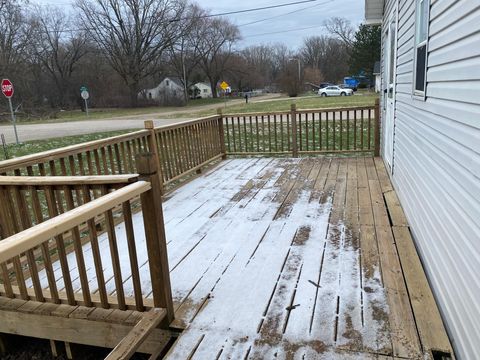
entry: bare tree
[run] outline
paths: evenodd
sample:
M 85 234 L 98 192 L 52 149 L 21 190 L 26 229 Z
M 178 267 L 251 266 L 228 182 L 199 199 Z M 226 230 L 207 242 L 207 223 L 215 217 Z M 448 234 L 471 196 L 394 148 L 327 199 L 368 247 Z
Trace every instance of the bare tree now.
M 0 74 L 10 74 L 25 58 L 26 51 L 30 38 L 30 28 L 23 10 L 26 5 L 26 1 L 1 0 L 0 23 Z
M 87 52 L 86 39 L 86 35 L 79 31 L 71 31 L 70 27 L 73 19 L 60 9 L 55 7 L 47 6 L 49 7 L 37 7 L 35 12 L 36 16 L 35 21 L 34 41 L 33 51 L 42 67 L 50 77 L 56 89 L 55 94 L 55 99 L 50 99 L 51 104 L 63 106 L 67 105 L 67 100 L 69 96 L 73 96 L 72 89 L 71 79 L 76 67 L 80 60 Z
M 184 1 L 164 0 L 77 0 L 76 4 L 80 12 L 80 19 L 88 28 L 88 33 L 107 57 L 113 69 L 121 76 L 129 90 L 131 105 L 136 106 L 138 102 L 138 97 L 141 81 L 156 72 L 164 51 L 172 45 L 177 39 L 183 35 L 181 31 L 180 22 L 175 20 L 181 19 L 186 5 Z
M 192 75 L 198 67 L 201 57 L 199 50 L 199 44 L 201 39 L 196 36 L 195 28 L 202 25 L 201 18 L 206 12 L 194 3 L 187 8 L 184 19 L 180 19 L 183 36 L 180 37 L 176 42 L 172 43 L 168 50 L 169 57 L 169 61 L 172 71 L 181 82 L 184 88 L 185 103 L 188 99 L 188 88 L 193 84 L 192 79 Z
M 305 38 L 303 45 L 300 49 L 300 52 L 303 62 L 307 65 L 315 69 L 319 69 L 322 62 L 324 62 L 328 54 L 328 45 L 330 38 L 326 36 L 322 35 L 323 36 L 313 36 Z
M 264 45 L 254 45 L 246 48 L 240 53 L 245 60 L 248 71 L 247 71 L 245 75 L 251 87 L 262 87 L 271 84 L 274 79 L 275 59 L 274 50 L 272 46 Z
M 300 54 L 305 65 L 314 69 L 318 69 L 322 75 L 323 80 L 334 82 L 341 80 L 348 72 L 348 68 L 349 54 L 347 45 L 340 39 L 328 36 L 312 36 L 304 39 L 303 45 L 300 49 Z
M 217 97 L 216 86 L 218 82 L 227 69 L 228 62 L 233 52 L 233 48 L 235 44 L 240 38 L 240 33 L 237 27 L 225 19 L 219 18 L 212 19 L 210 18 L 203 18 L 200 23 L 196 28 L 194 35 L 200 40 L 197 46 L 200 56 L 200 66 L 208 79 L 212 90 L 213 97 Z
M 325 27 L 329 33 L 343 41 L 347 47 L 352 47 L 355 35 L 355 29 L 349 20 L 344 18 L 334 17 L 324 22 Z

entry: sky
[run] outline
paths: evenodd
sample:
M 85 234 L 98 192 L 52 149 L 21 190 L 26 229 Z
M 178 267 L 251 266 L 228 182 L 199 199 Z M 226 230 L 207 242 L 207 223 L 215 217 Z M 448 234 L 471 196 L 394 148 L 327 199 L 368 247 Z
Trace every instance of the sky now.
M 345 17 L 355 25 L 359 25 L 364 18 L 364 0 L 313 0 L 304 3 L 272 9 L 228 15 L 226 16 L 234 23 L 238 25 L 243 39 L 237 46 L 241 48 L 251 45 L 264 44 L 284 43 L 293 49 L 300 47 L 304 38 L 309 36 L 325 34 L 326 32 L 323 26 L 324 21 L 332 17 Z M 230 0 L 196 0 L 199 5 L 215 14 L 296 2 L 302 0 L 244 0 L 240 1 Z M 71 8 L 69 0 L 31 0 L 32 3 L 55 5 Z M 284 32 L 285 30 L 304 29 L 302 30 Z

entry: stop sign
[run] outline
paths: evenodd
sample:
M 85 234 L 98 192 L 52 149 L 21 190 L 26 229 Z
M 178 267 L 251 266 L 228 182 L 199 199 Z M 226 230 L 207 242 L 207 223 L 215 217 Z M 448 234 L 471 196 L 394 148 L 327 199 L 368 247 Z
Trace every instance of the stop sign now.
M 6 96 L 4 97 L 10 98 L 13 96 L 14 90 L 13 83 L 12 85 L 11 81 L 7 79 L 3 79 L 1 83 L 1 87 L 2 93 Z

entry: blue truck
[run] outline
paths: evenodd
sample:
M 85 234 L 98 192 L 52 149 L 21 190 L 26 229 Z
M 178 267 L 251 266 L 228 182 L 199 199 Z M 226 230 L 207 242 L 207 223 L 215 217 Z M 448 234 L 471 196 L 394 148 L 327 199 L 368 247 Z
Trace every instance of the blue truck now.
M 353 90 L 353 91 L 357 91 L 360 81 L 353 77 L 345 77 L 344 80 L 344 86 Z

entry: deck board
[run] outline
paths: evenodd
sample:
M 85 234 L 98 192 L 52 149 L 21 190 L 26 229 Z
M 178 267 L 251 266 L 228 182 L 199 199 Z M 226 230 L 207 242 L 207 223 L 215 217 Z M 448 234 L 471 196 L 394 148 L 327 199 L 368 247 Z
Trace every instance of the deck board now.
M 329 358 L 375 359 L 382 355 L 409 358 L 423 358 L 422 347 L 404 277 L 391 226 L 391 215 L 407 230 L 394 194 L 384 195 L 393 191 L 384 168 L 376 159 L 361 158 L 328 158 L 276 159 L 266 158 L 230 159 L 169 194 L 164 207 L 172 288 L 176 318 L 172 326 L 185 329 L 167 356 L 168 359 L 262 359 L 266 358 L 307 359 L 322 354 Z M 143 295 L 151 293 L 141 212 L 133 216 Z M 120 261 L 126 296 L 133 296 L 133 290 L 129 272 L 128 254 L 120 252 Z M 91 250 L 87 243 L 85 254 L 91 289 L 97 289 Z M 112 264 L 105 260 L 104 269 L 108 293 L 114 294 Z M 80 286 L 74 254 L 68 256 L 77 292 Z M 116 225 L 119 250 L 125 245 L 124 225 Z M 107 236 L 102 234 L 98 240 L 103 253 L 109 253 Z M 41 277 L 42 285 L 47 286 L 47 278 Z M 409 247 L 408 257 L 416 256 Z M 113 313 L 95 315 L 111 317 Z M 389 215 L 389 204 L 395 207 Z M 429 286 L 424 282 L 415 286 Z

